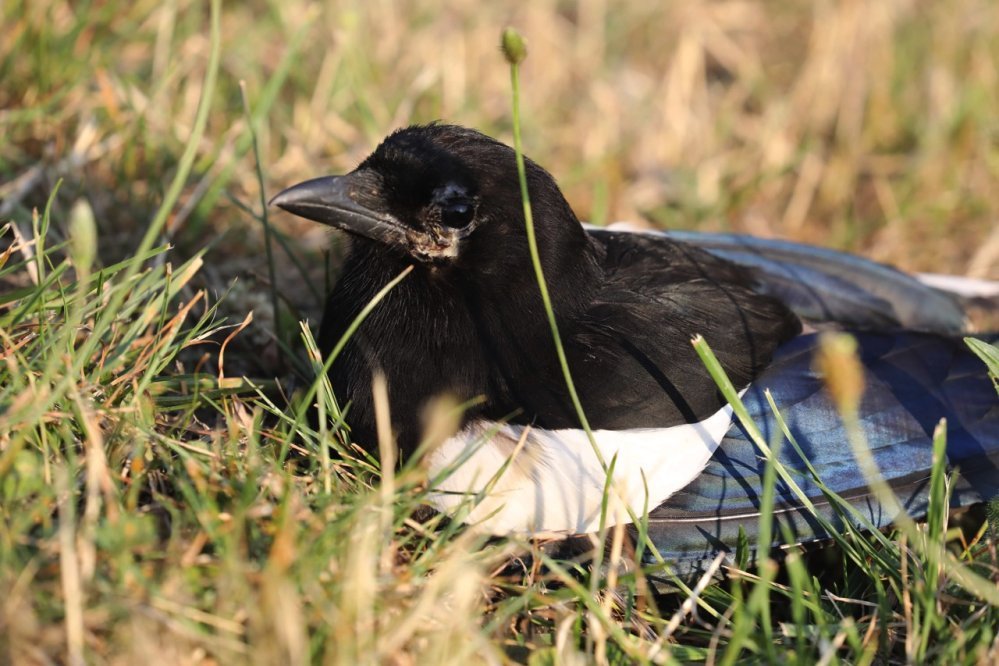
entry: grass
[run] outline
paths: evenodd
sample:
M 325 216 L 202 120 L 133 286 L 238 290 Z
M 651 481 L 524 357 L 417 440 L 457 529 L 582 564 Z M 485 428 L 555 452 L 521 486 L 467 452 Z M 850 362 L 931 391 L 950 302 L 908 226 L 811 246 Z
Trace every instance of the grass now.
M 794 3 L 540 4 L 518 9 L 459 0 L 446 15 L 383 4 L 229 3 L 213 31 L 208 8 L 191 2 L 86 3 L 10 1 L 5 4 L 0 59 L 0 226 L 0 340 L 0 661 L 19 663 L 225 663 L 682 661 L 987 663 L 996 658 L 999 611 L 974 581 L 997 578 L 995 546 L 983 530 L 966 535 L 946 522 L 946 477 L 937 466 L 928 523 L 891 534 L 847 532 L 832 555 L 790 551 L 782 564 L 727 570 L 727 580 L 689 581 L 696 593 L 652 594 L 646 579 L 662 567 L 635 568 L 623 530 L 609 530 L 601 567 L 549 552 L 544 543 L 485 542 L 452 523 L 414 520 L 429 481 L 416 463 L 386 476 L 335 427 L 341 413 L 299 319 L 314 318 L 339 256 L 337 240 L 292 219 L 263 220 L 264 191 L 354 165 L 392 126 L 441 117 L 510 138 L 508 71 L 496 47 L 501 26 L 516 24 L 531 42 L 522 73 L 529 153 L 553 170 L 581 217 L 782 235 L 858 251 L 907 268 L 996 278 L 999 255 L 995 108 L 999 105 L 999 9 L 986 0 L 949 3 Z M 314 429 L 304 414 L 312 393 L 333 421 Z

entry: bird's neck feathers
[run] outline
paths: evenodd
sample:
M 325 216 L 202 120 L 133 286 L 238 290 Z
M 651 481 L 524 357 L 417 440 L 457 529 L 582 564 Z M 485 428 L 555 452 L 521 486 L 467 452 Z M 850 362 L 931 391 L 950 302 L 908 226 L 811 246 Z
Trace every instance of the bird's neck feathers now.
M 407 454 L 417 446 L 427 400 L 446 393 L 460 402 L 486 397 L 486 402 L 466 413 L 466 419 L 484 412 L 500 417 L 518 408 L 514 386 L 527 377 L 535 380 L 557 373 L 556 354 L 525 239 L 521 251 L 490 258 L 470 253 L 464 260 L 477 263 L 479 270 L 466 271 L 451 267 L 434 267 L 386 251 L 369 241 L 354 239 L 342 274 L 328 300 L 320 333 L 320 348 L 328 354 L 355 318 L 376 293 L 410 264 L 414 270 L 385 296 L 346 346 L 330 372 L 338 399 L 351 402 L 349 421 L 354 428 L 354 441 L 374 442 L 374 407 L 371 391 L 372 373 L 380 371 L 387 377 L 392 418 L 401 449 Z M 560 238 L 539 235 L 543 268 L 558 320 L 568 321 L 587 306 L 601 279 L 597 250 L 573 215 L 574 228 Z M 503 271 L 503 279 L 490 279 L 494 271 Z
M 463 253 L 460 279 L 474 306 L 480 305 L 515 320 L 536 320 L 540 329 L 547 330 L 536 273 L 531 257 L 523 209 L 514 172 L 507 170 L 506 181 L 496 185 L 501 191 L 517 193 L 517 196 L 493 197 L 489 215 L 491 221 L 482 226 Z M 586 232 L 551 176 L 529 160 L 527 174 L 536 241 L 542 269 L 554 310 L 559 318 L 572 318 L 588 307 L 603 278 L 601 265 L 602 249 Z
M 485 393 L 488 385 L 488 367 L 475 334 L 474 324 L 460 296 L 426 274 L 426 267 L 416 266 L 415 270 L 388 292 L 355 332 L 331 367 L 330 375 L 335 395 L 342 404 L 349 402 L 348 421 L 353 429 L 353 440 L 367 446 L 376 445 L 375 409 L 371 383 L 376 372 L 387 378 L 389 405 L 394 431 L 403 454 L 410 454 L 418 446 L 427 399 L 447 394 L 462 402 Z M 341 276 L 328 299 L 320 331 L 320 349 L 327 355 L 361 311 L 383 287 L 409 265 L 404 259 L 367 246 L 366 242 L 355 241 Z

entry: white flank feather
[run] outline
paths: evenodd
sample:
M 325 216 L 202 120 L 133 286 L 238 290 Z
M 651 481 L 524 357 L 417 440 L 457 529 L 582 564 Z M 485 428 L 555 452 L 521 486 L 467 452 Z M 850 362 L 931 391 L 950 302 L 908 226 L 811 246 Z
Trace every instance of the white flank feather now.
M 432 479 L 453 466 L 454 471 L 436 485 L 431 500 L 438 510 L 450 514 L 470 495 L 475 496 L 486 491 L 465 520 L 473 528 L 490 534 L 587 533 L 598 531 L 607 477 L 584 431 L 575 429 L 547 430 L 526 426 L 479 422 L 470 425 L 429 454 L 428 461 Z M 699 476 L 732 422 L 732 409 L 726 406 L 702 422 L 663 428 L 593 431 L 604 461 L 609 465 L 616 454 L 614 477 L 615 491 L 609 491 L 608 525 L 631 521 L 618 498 L 623 499 L 637 516 L 653 509 Z

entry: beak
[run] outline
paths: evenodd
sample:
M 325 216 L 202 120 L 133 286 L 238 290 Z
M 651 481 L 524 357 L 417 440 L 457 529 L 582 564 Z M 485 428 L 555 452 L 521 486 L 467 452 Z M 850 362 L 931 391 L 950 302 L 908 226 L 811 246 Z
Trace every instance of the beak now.
M 296 215 L 341 229 L 350 233 L 388 245 L 407 247 L 407 227 L 394 216 L 378 207 L 384 205 L 379 195 L 378 183 L 372 173 L 361 170 L 342 176 L 331 176 L 309 180 L 284 190 L 271 199 L 269 203 Z

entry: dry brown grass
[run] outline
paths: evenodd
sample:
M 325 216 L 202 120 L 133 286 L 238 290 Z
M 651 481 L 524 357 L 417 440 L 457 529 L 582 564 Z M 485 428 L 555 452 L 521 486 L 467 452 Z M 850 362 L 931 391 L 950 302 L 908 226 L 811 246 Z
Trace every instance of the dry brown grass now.
M 349 169 L 395 126 L 438 119 L 469 125 L 510 140 L 509 74 L 497 44 L 502 26 L 516 25 L 530 42 L 523 76 L 527 152 L 554 172 L 580 217 L 790 237 L 858 251 L 907 268 L 999 278 L 999 5 L 994 0 L 757 2 L 451 2 L 444 8 L 380 0 L 228 2 L 223 17 L 222 67 L 212 112 L 193 173 L 163 236 L 180 249 L 136 267 L 146 291 L 112 280 L 88 292 L 67 279 L 30 291 L 35 263 L 11 268 L 34 250 L 30 209 L 43 207 L 59 178 L 48 247 L 65 237 L 72 204 L 85 199 L 94 211 L 104 258 L 129 256 L 161 201 L 191 132 L 210 50 L 205 3 L 194 0 L 93 1 L 5 0 L 0 21 L 0 222 L 12 217 L 28 239 L 8 255 L 0 295 L 11 285 L 29 289 L 12 307 L 0 308 L 0 482 L 0 658 L 42 664 L 83 656 L 97 663 L 470 663 L 524 659 L 532 648 L 559 662 L 797 658 L 988 660 L 995 652 L 996 609 L 964 594 L 947 580 L 926 588 L 926 564 L 902 546 L 829 575 L 834 601 L 793 553 L 788 559 L 789 585 L 754 587 L 751 579 L 704 588 L 698 615 L 658 613 L 641 577 L 623 569 L 628 553 L 611 555 L 611 581 L 561 560 L 542 571 L 543 544 L 488 545 L 440 526 L 409 522 L 426 482 L 419 469 L 395 479 L 394 494 L 359 460 L 318 463 L 330 442 L 261 397 L 195 392 L 183 373 L 222 370 L 219 352 L 173 337 L 192 326 L 209 338 L 209 303 L 240 277 L 225 304 L 238 323 L 252 308 L 255 323 L 226 349 L 226 377 L 290 375 L 275 350 L 259 222 L 239 208 L 261 206 L 238 81 L 245 80 L 257 125 L 269 193 L 310 176 Z M 306 272 L 321 283 L 327 231 L 282 215 L 275 220 L 311 261 Z M 281 289 L 301 315 L 316 311 L 319 301 L 279 252 Z M 200 271 L 173 301 L 159 295 L 192 276 L 166 266 L 215 242 Z M 978 533 L 964 555 L 994 576 L 994 549 Z M 512 572 L 504 568 L 514 547 L 533 551 L 535 566 Z M 807 633 L 771 619 L 798 605 Z M 92 360 L 72 357 L 84 338 L 101 340 Z M 103 316 L 113 294 L 126 305 L 120 323 Z M 57 250 L 48 271 L 68 265 Z M 82 370 L 66 379 L 67 358 Z M 289 461 L 283 447 L 307 454 Z
M 291 73 L 260 125 L 267 177 L 273 190 L 313 174 L 349 170 L 393 127 L 437 119 L 469 125 L 509 140 L 509 81 L 497 44 L 500 27 L 514 24 L 528 37 L 530 52 L 524 71 L 527 152 L 554 172 L 580 216 L 598 221 L 647 219 L 660 225 L 782 236 L 854 250 L 911 269 L 999 277 L 999 215 L 997 143 L 999 96 L 999 6 L 989 0 L 922 2 L 911 0 L 780 2 L 565 3 L 545 0 L 522 6 L 461 0 L 436 8 L 394 2 L 296 2 L 231 4 L 225 12 L 221 98 L 202 148 L 203 166 L 172 234 L 202 237 L 208 227 L 229 228 L 240 217 L 219 211 L 215 184 L 225 184 L 245 201 L 257 201 L 236 82 L 245 79 L 255 105 L 301 30 L 300 47 L 290 63 Z M 3 111 L 5 194 L 15 189 L 10 180 L 42 162 L 46 172 L 23 200 L 38 204 L 56 175 L 64 176 L 95 202 L 109 234 L 129 224 L 121 206 L 154 202 L 163 171 L 190 128 L 207 50 L 200 2 L 99 4 L 81 18 L 67 2 L 27 3 L 6 22 Z M 38 75 L 46 60 L 20 57 L 34 30 L 54 46 L 50 70 Z M 317 230 L 282 218 L 297 236 Z M 208 194 L 208 204 L 192 212 L 193 201 Z

